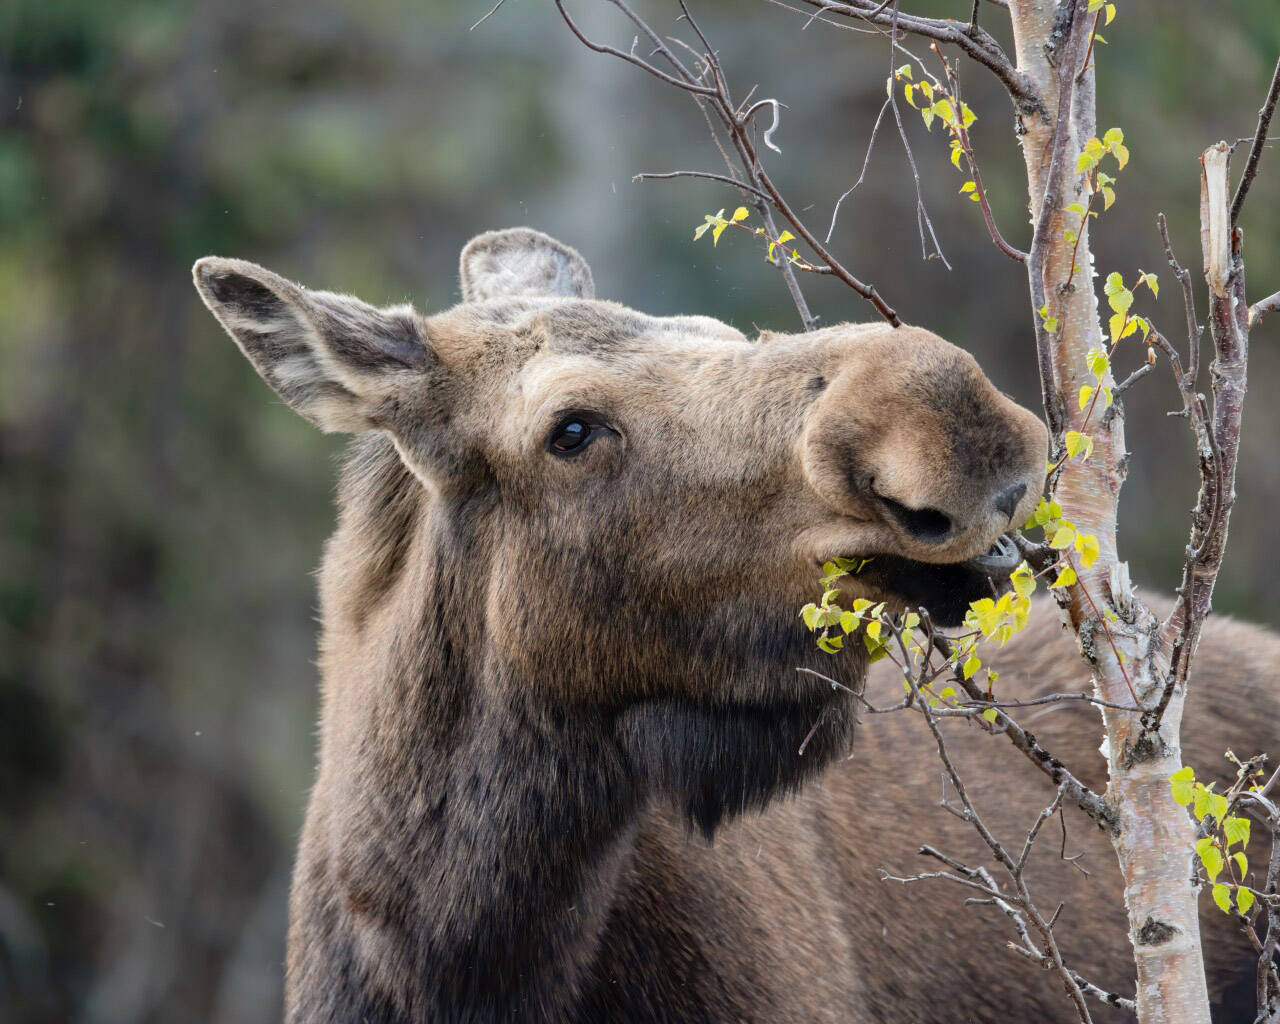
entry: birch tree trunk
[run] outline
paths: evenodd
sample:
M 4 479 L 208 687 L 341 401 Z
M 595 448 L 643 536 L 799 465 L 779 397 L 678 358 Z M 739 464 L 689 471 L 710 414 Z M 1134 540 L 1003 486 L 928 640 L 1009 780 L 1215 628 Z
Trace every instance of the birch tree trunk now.
M 1059 325 L 1051 335 L 1037 316 L 1036 328 L 1047 419 L 1057 445 L 1067 430 L 1087 431 L 1095 442 L 1091 457 L 1066 461 L 1055 493 L 1065 519 L 1098 538 L 1100 554 L 1090 569 L 1077 565 L 1080 585 L 1056 592 L 1090 669 L 1099 698 L 1132 708 L 1135 696 L 1145 705 L 1159 701 L 1169 674 L 1168 656 L 1159 643 L 1159 624 L 1134 593 L 1116 547 L 1117 505 L 1127 466 L 1123 411 L 1119 404 L 1084 426 L 1085 412 L 1072 400 L 1082 386 L 1094 383 L 1085 359 L 1090 348 L 1107 347 L 1100 323 L 1086 217 L 1077 247 L 1066 240 L 1066 205 L 1088 202 L 1075 160 L 1097 133 L 1092 58 L 1083 72 L 1094 20 L 1085 0 L 1011 0 L 1018 68 L 1034 82 L 1045 109 L 1021 114 L 1021 143 L 1027 170 L 1032 223 L 1037 226 L 1027 269 L 1034 309 L 1047 308 Z M 1187 812 L 1173 801 L 1169 778 L 1181 766 L 1180 731 L 1185 688 L 1179 684 L 1173 692 L 1157 729 L 1148 732 L 1140 714 L 1104 708 L 1109 779 L 1107 796 L 1119 822 L 1111 837 L 1122 871 L 1130 937 L 1136 961 L 1138 1017 L 1143 1024 L 1209 1024 L 1209 1013 L 1198 920 L 1197 893 L 1191 886 L 1194 826 Z

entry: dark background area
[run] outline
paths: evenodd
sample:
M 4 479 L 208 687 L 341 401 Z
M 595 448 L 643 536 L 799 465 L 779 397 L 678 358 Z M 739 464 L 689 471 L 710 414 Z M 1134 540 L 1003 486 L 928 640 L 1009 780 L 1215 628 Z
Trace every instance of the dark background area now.
M 527 223 L 579 247 L 594 266 L 599 293 L 656 314 L 710 313 L 743 328 L 794 329 L 798 321 L 778 278 L 746 236 L 692 242 L 694 225 L 738 197 L 711 183 L 631 183 L 636 172 L 723 168 L 692 102 L 634 69 L 582 49 L 544 0 L 514 0 L 472 32 L 491 0 L 223 0 L 217 4 L 99 0 L 6 0 L 0 7 L 0 1021 L 265 1021 L 278 1018 L 288 875 L 312 766 L 315 704 L 313 570 L 328 529 L 339 440 L 318 435 L 270 394 L 196 299 L 188 267 L 207 252 L 249 258 L 310 285 L 436 311 L 456 301 L 456 251 L 476 231 Z M 1198 269 L 1198 152 L 1211 141 L 1249 134 L 1280 42 L 1280 9 L 1257 0 L 1124 0 L 1099 55 L 1100 128 L 1122 125 L 1133 156 L 1114 207 L 1093 231 L 1099 271 L 1160 271 L 1161 300 L 1139 305 L 1179 339 L 1183 314 L 1153 223 L 1166 210 L 1182 261 Z M 903 315 L 971 349 L 999 385 L 1030 405 L 1038 402 L 1025 273 L 993 249 L 947 158 L 945 138 L 905 113 L 929 208 L 953 271 L 921 258 L 909 171 L 895 131 L 882 129 L 866 181 L 845 203 L 832 246 L 854 272 L 874 282 Z M 788 102 L 769 163 L 794 204 L 825 230 L 834 198 L 857 177 L 890 64 L 885 39 L 815 25 L 766 2 L 696 2 L 737 90 Z M 1218 609 L 1280 625 L 1275 439 L 1280 425 L 1280 316 L 1256 331 L 1238 500 Z M 1164 416 L 1178 401 L 1163 369 L 1138 386 L 1128 403 L 1133 469 L 1123 499 L 1123 550 L 1140 582 L 1169 590 L 1176 579 L 1196 477 L 1184 423 Z M 972 132 L 999 221 L 1013 244 L 1027 245 L 1025 184 L 1008 102 L 984 69 L 961 62 L 967 98 L 981 118 Z M 1244 216 L 1253 298 L 1280 287 L 1280 154 L 1269 154 Z M 872 319 L 873 311 L 836 283 L 810 279 L 804 285 L 823 322 Z M 577 0 L 584 25 L 626 49 L 633 33 L 595 0 Z M 905 3 L 911 11 L 967 17 L 969 0 Z M 674 3 L 639 3 L 660 29 L 676 32 Z M 984 7 L 985 22 L 1006 39 L 1001 10 Z M 1136 346 L 1117 360 L 1127 370 L 1141 358 Z

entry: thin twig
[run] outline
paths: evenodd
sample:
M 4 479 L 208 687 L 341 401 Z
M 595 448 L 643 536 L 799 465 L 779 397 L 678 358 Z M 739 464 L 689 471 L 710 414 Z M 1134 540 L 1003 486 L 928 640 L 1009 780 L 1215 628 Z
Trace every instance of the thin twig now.
M 1230 224 L 1234 227 L 1237 222 L 1245 200 L 1256 175 L 1258 166 L 1267 138 L 1267 133 L 1280 96 L 1280 58 L 1278 58 L 1265 101 L 1259 111 L 1258 121 L 1247 162 L 1230 209 Z
M 486 21 L 500 9 L 506 0 L 497 0 L 493 7 L 476 22 L 470 26 L 469 31 L 473 31 Z
M 824 242 L 830 243 L 842 202 L 861 185 L 865 178 L 872 152 L 885 111 L 890 107 L 892 100 L 888 97 L 880 108 L 869 139 L 861 171 L 858 178 L 837 200 L 834 206 L 830 225 Z
M 655 180 L 667 180 L 681 178 L 701 178 L 719 182 L 738 189 L 746 193 L 767 201 L 769 197 L 765 193 L 751 185 L 717 173 L 696 171 L 675 171 L 662 173 L 640 173 L 633 176 L 631 181 L 636 182 Z
M 1265 315 L 1280 309 L 1280 290 L 1250 306 L 1248 318 L 1249 327 L 1252 328 L 1262 321 Z
M 972 59 L 992 71 L 1003 83 L 1020 112 L 1027 114 L 1043 111 L 1043 104 L 1030 79 L 1015 66 L 994 38 L 982 28 L 950 19 L 935 19 L 903 14 L 898 20 L 899 30 L 955 46 Z M 849 0 L 843 3 L 832 0 L 800 0 L 808 6 L 818 8 L 820 14 L 835 14 L 845 18 L 862 20 L 869 24 L 889 26 L 893 15 L 884 9 L 885 5 L 866 0 Z

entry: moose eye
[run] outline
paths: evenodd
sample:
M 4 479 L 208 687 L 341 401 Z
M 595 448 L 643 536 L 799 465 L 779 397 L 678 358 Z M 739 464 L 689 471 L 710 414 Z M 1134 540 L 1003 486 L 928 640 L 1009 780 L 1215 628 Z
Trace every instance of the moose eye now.
M 597 435 L 608 428 L 584 418 L 580 413 L 564 417 L 553 429 L 548 440 L 548 450 L 559 455 L 574 455 L 584 450 Z

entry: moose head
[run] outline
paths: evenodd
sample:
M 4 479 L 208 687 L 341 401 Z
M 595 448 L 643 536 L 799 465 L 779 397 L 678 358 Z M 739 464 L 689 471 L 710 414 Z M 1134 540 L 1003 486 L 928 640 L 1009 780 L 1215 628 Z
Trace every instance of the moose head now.
M 325 431 L 379 434 L 413 483 L 390 498 L 368 482 L 347 487 L 343 520 L 362 522 L 360 542 L 332 553 L 339 565 L 326 606 L 327 650 L 345 633 L 356 642 L 380 596 L 412 574 L 410 550 L 449 567 L 448 612 L 468 634 L 466 657 L 497 665 L 489 686 L 511 685 L 563 704 L 637 708 L 669 720 L 674 708 L 797 708 L 793 721 L 768 743 L 802 737 L 827 693 L 794 670 L 814 662 L 813 643 L 797 617 L 825 561 L 836 555 L 871 559 L 850 584 L 858 596 L 929 607 L 939 621 L 953 622 L 1011 566 L 993 543 L 1031 512 L 1040 491 L 1047 441 L 1041 421 L 995 389 L 968 354 L 924 329 L 877 324 L 836 326 L 802 335 L 767 334 L 754 341 L 720 322 L 700 317 L 651 317 L 595 297 L 591 272 L 577 252 L 539 232 L 517 229 L 478 236 L 461 253 L 462 304 L 428 318 L 405 306 L 379 309 L 347 296 L 307 290 L 248 262 L 206 257 L 194 269 L 200 295 L 268 384 L 293 408 Z M 685 778 L 675 785 L 705 790 L 695 755 L 660 746 L 647 754 Z M 437 641 L 401 623 L 398 643 Z M 765 780 L 748 789 L 770 788 L 779 754 L 771 752 Z M 742 757 L 714 744 L 714 756 L 736 766 Z M 833 720 L 827 747 L 833 750 L 846 738 Z

